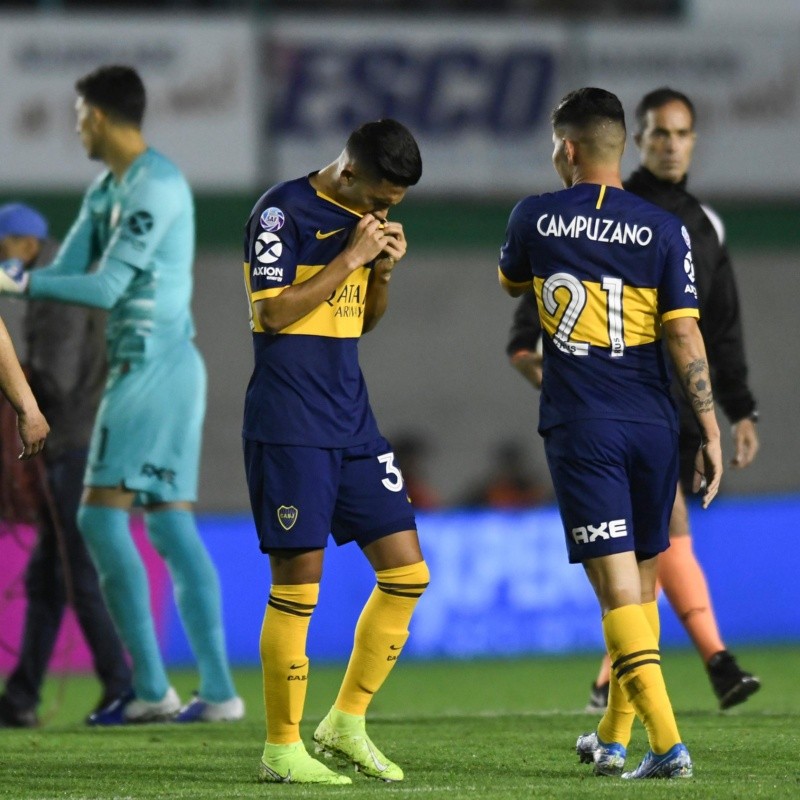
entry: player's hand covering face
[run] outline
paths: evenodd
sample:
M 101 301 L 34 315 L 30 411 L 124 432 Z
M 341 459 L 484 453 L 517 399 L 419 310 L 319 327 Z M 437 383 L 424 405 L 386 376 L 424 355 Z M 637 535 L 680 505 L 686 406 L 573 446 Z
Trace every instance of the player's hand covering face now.
M 347 248 L 353 257 L 355 263 L 359 266 L 374 261 L 384 250 L 390 257 L 394 257 L 393 253 L 399 253 L 396 227 L 400 227 L 400 234 L 402 230 L 398 223 L 385 223 L 374 215 L 368 213 L 363 216 L 351 233 Z M 402 250 L 403 254 L 405 250 L 404 244 Z
M 402 225 L 395 222 L 386 222 L 384 226 L 384 233 L 388 240 L 386 246 L 376 258 L 374 266 L 375 274 L 385 281 L 389 280 L 393 269 L 397 262 L 403 258 L 406 253 L 407 245 Z

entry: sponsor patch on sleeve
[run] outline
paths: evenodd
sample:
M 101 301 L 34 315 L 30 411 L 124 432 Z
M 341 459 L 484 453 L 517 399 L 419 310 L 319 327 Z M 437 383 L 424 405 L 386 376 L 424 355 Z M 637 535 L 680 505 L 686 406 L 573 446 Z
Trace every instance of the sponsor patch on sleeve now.
M 128 231 L 136 236 L 144 236 L 153 228 L 154 222 L 153 216 L 147 211 L 141 210 L 132 213 L 127 219 L 126 224 Z
M 270 281 L 283 282 L 283 267 L 273 266 L 280 257 L 283 251 L 283 243 L 275 233 L 264 232 L 259 235 L 254 243 L 253 250 L 255 260 L 252 264 L 251 273 L 252 277 L 260 277 Z
M 263 211 L 260 217 L 260 224 L 263 229 L 269 232 L 275 232 L 279 230 L 283 227 L 285 220 L 285 216 L 282 210 L 276 207 L 270 207 Z
M 273 233 L 265 232 L 259 235 L 256 240 L 253 247 L 254 253 L 258 262 L 262 264 L 269 264 L 273 263 L 279 259 L 283 251 L 283 245 L 281 239 Z
M 687 253 L 684 259 L 684 265 L 683 263 L 684 270 L 687 276 L 692 283 L 696 282 L 695 281 L 695 273 L 692 255 L 691 250 L 687 252 Z

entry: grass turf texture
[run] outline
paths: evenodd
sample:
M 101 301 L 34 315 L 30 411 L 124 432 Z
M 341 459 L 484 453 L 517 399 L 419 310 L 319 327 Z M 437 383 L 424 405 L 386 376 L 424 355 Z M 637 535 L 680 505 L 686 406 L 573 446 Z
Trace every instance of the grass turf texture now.
M 48 682 L 42 712 L 46 718 L 61 689 L 64 693 L 54 714 L 37 730 L 0 730 L 0 798 L 99 800 L 151 798 L 246 798 L 266 796 L 316 798 L 345 793 L 362 797 L 425 798 L 591 798 L 597 800 L 627 796 L 713 798 L 800 798 L 800 772 L 797 767 L 797 738 L 800 727 L 800 647 L 736 650 L 742 664 L 762 677 L 764 688 L 744 705 L 720 714 L 698 659 L 693 651 L 665 651 L 665 671 L 682 733 L 695 761 L 695 778 L 688 781 L 631 783 L 592 777 L 590 767 L 578 764 L 573 748 L 577 735 L 594 727 L 598 717 L 581 713 L 598 660 L 592 655 L 500 661 L 402 662 L 370 709 L 369 731 L 378 745 L 407 771 L 403 784 L 383 784 L 355 775 L 353 787 L 312 787 L 257 784 L 256 778 L 263 737 L 260 673 L 254 669 L 236 672 L 237 686 L 248 705 L 248 718 L 242 723 L 134 726 L 115 729 L 87 729 L 80 720 L 98 696 L 97 682 L 91 677 L 70 676 L 61 687 L 57 678 Z M 306 743 L 335 696 L 343 667 L 312 665 L 303 735 Z M 629 766 L 634 767 L 647 748 L 644 733 L 637 723 L 629 750 Z M 191 672 L 172 672 L 173 682 L 185 698 L 196 680 Z

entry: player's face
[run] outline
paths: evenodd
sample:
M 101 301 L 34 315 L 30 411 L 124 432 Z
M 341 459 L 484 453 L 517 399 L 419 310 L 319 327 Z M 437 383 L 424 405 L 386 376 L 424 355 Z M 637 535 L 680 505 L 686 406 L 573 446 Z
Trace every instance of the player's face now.
M 19 259 L 26 267 L 34 262 L 38 256 L 41 248 L 41 243 L 35 237 L 26 236 L 9 235 L 0 239 L 0 261 L 8 259 Z
M 97 111 L 85 101 L 80 95 L 75 102 L 76 118 L 76 131 L 79 135 L 82 144 L 89 158 L 93 160 L 101 159 L 100 150 L 99 120 Z
M 568 188 L 572 185 L 572 175 L 566 151 L 566 141 L 564 137 L 558 133 L 554 131 L 552 137 L 554 147 L 552 155 L 552 162 L 556 172 L 562 181 L 565 187 Z
M 643 131 L 635 138 L 640 151 L 641 164 L 661 180 L 677 183 L 681 181 L 688 171 L 690 166 L 696 139 L 696 133 L 693 128 L 691 113 L 684 103 L 676 100 L 647 112 Z
M 357 168 L 353 168 L 345 173 L 339 187 L 343 204 L 354 211 L 364 214 L 371 213 L 382 219 L 386 218 L 390 209 L 402 201 L 407 191 L 407 187 L 396 185 L 384 179 L 378 181 L 365 177 L 358 172 Z

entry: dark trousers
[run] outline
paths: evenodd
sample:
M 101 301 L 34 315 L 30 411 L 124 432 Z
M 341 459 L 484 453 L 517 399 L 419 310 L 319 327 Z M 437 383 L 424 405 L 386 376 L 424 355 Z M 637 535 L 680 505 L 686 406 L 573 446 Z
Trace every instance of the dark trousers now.
M 58 513 L 71 575 L 74 595 L 74 609 L 81 629 L 93 656 L 95 671 L 103 686 L 102 705 L 113 699 L 131 687 L 131 673 L 121 643 L 102 598 L 97 574 L 77 526 L 76 517 L 81 495 L 87 450 L 69 451 L 46 465 L 49 487 Z M 54 524 L 46 513 L 39 530 L 39 536 L 26 570 L 25 583 L 28 602 L 22 643 L 18 663 L 6 682 L 5 699 L 17 711 L 35 709 L 40 700 L 40 691 L 55 644 L 67 602 L 62 560 Z

